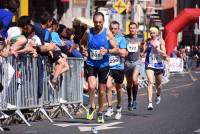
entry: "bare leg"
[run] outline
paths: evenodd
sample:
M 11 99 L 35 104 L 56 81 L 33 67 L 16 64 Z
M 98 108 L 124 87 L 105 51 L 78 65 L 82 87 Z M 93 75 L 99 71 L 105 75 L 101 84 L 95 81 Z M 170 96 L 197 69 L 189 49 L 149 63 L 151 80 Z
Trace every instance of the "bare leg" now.
M 113 86 L 112 82 L 112 78 L 113 77 L 109 76 L 107 82 L 107 96 L 106 96 L 108 103 L 108 107 L 111 107 L 112 105 L 112 86 Z
M 95 108 L 95 95 L 96 81 L 96 77 L 94 76 L 89 76 L 88 79 L 89 93 L 89 105 L 93 108 Z
M 103 106 L 105 95 L 106 88 L 106 84 L 99 83 L 99 100 L 98 98 L 99 102 L 99 108 L 98 112 L 103 112 Z
M 148 91 L 147 89 L 148 99 L 149 103 L 152 103 L 153 87 L 154 79 L 154 71 L 150 69 L 147 69 L 146 72 L 148 80 Z

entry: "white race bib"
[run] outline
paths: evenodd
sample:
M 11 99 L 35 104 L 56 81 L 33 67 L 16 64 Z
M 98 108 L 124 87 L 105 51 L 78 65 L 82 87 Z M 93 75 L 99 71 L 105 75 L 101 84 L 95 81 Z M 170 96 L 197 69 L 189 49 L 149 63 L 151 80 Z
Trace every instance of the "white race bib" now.
M 118 56 L 110 56 L 109 59 L 109 66 L 114 66 L 120 64 L 120 57 Z
M 137 52 L 138 50 L 138 46 L 140 46 L 136 43 L 132 44 L 128 44 L 127 46 L 128 52 Z
M 150 57 L 150 63 L 152 64 L 156 64 L 162 62 L 162 60 L 160 56 L 158 55 L 152 54 Z
M 92 49 L 90 51 L 90 58 L 93 60 L 102 60 L 103 59 L 103 55 L 100 54 L 100 50 L 96 50 Z

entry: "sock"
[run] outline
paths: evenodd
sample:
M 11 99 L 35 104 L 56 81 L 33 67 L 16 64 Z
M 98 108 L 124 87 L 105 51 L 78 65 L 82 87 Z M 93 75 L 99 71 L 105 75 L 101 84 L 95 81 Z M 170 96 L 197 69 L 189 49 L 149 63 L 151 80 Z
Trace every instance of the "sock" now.
M 112 105 L 110 106 L 107 107 L 112 109 Z
M 132 101 L 131 94 L 131 88 L 129 87 L 127 87 L 127 92 L 128 98 L 128 102 L 131 102 Z
M 136 100 L 138 89 L 138 85 L 133 85 L 132 90 L 133 97 L 133 101 L 137 101 Z
M 117 105 L 116 109 L 120 109 L 122 107 L 118 105 Z

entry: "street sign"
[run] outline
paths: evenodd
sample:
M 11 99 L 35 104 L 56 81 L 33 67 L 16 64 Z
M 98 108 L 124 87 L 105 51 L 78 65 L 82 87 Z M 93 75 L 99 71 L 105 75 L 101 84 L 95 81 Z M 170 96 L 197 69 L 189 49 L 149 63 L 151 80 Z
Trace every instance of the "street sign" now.
M 113 6 L 113 8 L 120 14 L 125 11 L 123 10 L 126 10 L 126 5 L 124 1 L 122 0 L 118 0 Z

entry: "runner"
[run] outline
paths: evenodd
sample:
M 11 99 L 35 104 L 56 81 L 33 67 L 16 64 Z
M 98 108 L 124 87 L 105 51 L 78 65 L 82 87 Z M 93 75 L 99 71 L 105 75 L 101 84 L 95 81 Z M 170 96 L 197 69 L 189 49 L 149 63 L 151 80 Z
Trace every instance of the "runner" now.
M 99 97 L 98 101 L 99 103 L 99 107 L 97 115 L 97 122 L 100 123 L 104 123 L 103 112 L 102 114 L 103 109 L 103 105 L 105 94 L 106 88 L 106 84 L 109 72 L 109 53 L 113 54 L 118 52 L 118 49 L 114 38 L 111 32 L 109 31 L 105 28 L 103 28 L 104 20 L 104 15 L 100 12 L 96 12 L 93 17 L 94 27 L 94 28 L 89 29 L 83 36 L 83 37 L 80 42 L 80 47 L 84 55 L 88 55 L 86 62 L 86 70 L 88 74 L 88 78 L 89 88 L 90 89 L 89 94 L 89 99 L 90 107 L 89 111 L 86 116 L 86 119 L 92 120 L 95 110 L 95 90 L 97 82 L 96 79 L 98 74 L 98 89 Z M 85 47 L 87 44 L 87 50 Z
M 147 40 L 146 48 L 145 50 L 146 54 L 146 58 L 145 63 L 146 71 L 148 82 L 148 110 L 153 110 L 152 98 L 153 92 L 154 77 L 155 75 L 155 84 L 157 92 L 156 100 L 156 104 L 159 104 L 161 100 L 161 95 L 160 97 L 161 89 L 161 83 L 164 66 L 162 58 L 166 55 L 165 43 L 163 39 L 161 39 L 159 35 L 159 31 L 157 27 L 151 27 L 150 30 L 150 39 Z
M 117 55 L 110 55 L 109 60 L 110 69 L 110 73 L 107 82 L 107 92 L 108 108 L 106 113 L 104 114 L 109 117 L 110 117 L 114 114 L 112 106 L 112 89 L 113 85 L 112 81 L 114 80 L 115 84 L 116 85 L 114 85 L 117 91 L 117 112 L 115 116 L 115 119 L 120 120 L 122 115 L 121 116 L 122 106 L 121 108 L 122 95 L 123 91 L 122 90 L 122 85 L 124 78 L 124 58 L 121 57 L 125 57 L 126 53 L 126 40 L 123 36 L 119 31 L 120 24 L 116 21 L 112 21 L 110 25 L 110 30 L 114 36 L 118 46 L 119 50 L 119 56 Z
M 125 71 L 127 83 L 128 104 L 128 110 L 133 111 L 131 110 L 136 109 L 136 99 L 138 88 L 138 80 L 139 72 L 141 67 L 140 54 L 141 48 L 142 48 L 144 43 L 143 38 L 138 36 L 137 31 L 138 33 L 138 25 L 134 22 L 130 22 L 129 27 L 129 34 L 124 37 L 126 37 L 127 45 L 127 55 L 125 63 Z

